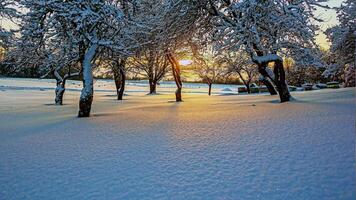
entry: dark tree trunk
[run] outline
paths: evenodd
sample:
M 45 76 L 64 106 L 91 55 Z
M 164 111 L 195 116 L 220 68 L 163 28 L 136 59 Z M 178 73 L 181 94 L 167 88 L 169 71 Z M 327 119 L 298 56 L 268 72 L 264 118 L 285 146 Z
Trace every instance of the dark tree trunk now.
M 208 83 L 209 88 L 208 95 L 210 96 L 211 95 L 212 83 Z
M 86 95 L 82 96 L 81 96 L 79 104 L 79 108 L 78 117 L 89 117 L 90 115 L 92 102 L 93 100 L 93 90 L 90 90 L 91 94 Z
M 123 96 L 125 88 L 125 82 L 126 78 L 125 69 L 125 60 L 121 60 L 118 64 L 118 62 L 114 62 L 117 63 L 113 65 L 113 69 L 112 69 L 114 77 L 114 80 L 116 88 L 117 96 L 117 100 L 123 100 Z
M 172 53 L 167 53 L 167 55 L 166 55 L 170 63 L 172 68 L 172 72 L 177 88 L 176 93 L 175 91 L 176 98 L 176 102 L 181 102 L 182 100 L 181 92 L 182 88 L 182 84 L 180 74 L 180 70 L 179 63 Z
M 93 86 L 93 85 L 92 62 L 96 54 L 97 48 L 98 46 L 95 44 L 89 47 L 85 53 L 84 59 L 83 59 L 81 63 L 83 71 L 83 90 L 82 88 L 79 104 L 79 108 L 78 117 L 89 117 L 90 115 L 91 108 L 92 104 L 94 91 Z
M 237 72 L 239 76 L 246 88 L 248 94 L 252 93 L 251 92 L 250 87 L 250 81 L 245 80 L 245 79 L 241 73 L 239 72 Z
M 261 73 L 262 79 L 259 80 L 266 86 L 268 90 L 271 95 L 276 95 L 278 94 L 276 90 L 273 85 L 272 81 L 269 79 L 271 79 L 267 71 L 266 70 L 267 64 L 263 63 L 262 64 L 258 64 L 258 68 L 260 75 Z
M 258 66 L 258 70 L 262 77 L 263 78 L 259 80 L 266 86 L 268 90 L 271 95 L 277 95 L 277 92 L 272 82 L 273 81 L 272 79 L 266 70 L 266 69 L 268 66 L 268 62 L 259 63 L 254 61 Z M 256 44 L 253 44 L 253 48 L 254 48 L 258 56 L 264 56 L 263 51 L 260 50 Z M 253 57 L 252 54 L 251 56 Z
M 156 89 L 157 81 L 153 80 L 149 80 L 150 92 L 149 94 L 156 94 Z
M 250 84 L 248 82 L 246 85 L 247 93 L 250 94 L 251 94 Z
M 182 88 L 177 88 L 176 93 L 175 91 L 176 98 L 176 102 L 181 102 L 182 100 L 181 92 Z
M 122 96 L 121 99 L 120 98 L 120 92 L 122 85 L 122 79 L 121 79 L 122 77 L 120 73 L 118 71 L 114 70 L 114 80 L 116 88 L 117 98 L 119 100 L 122 100 Z
M 282 102 L 286 102 L 289 101 L 291 96 L 285 79 L 285 73 L 283 65 L 283 61 L 279 60 L 275 61 L 274 69 L 275 81 L 274 80 L 280 97 L 280 101 Z
M 58 105 L 63 105 L 63 98 L 65 90 L 65 82 L 59 81 L 57 81 L 57 86 L 55 90 L 55 104 Z
M 265 77 L 262 77 L 264 78 L 260 80 L 267 88 L 271 96 L 272 95 L 276 95 L 278 94 L 273 85 L 272 82 Z
M 124 69 L 120 69 L 121 79 L 121 85 L 120 89 L 119 89 L 117 94 L 118 96 L 118 100 L 123 100 L 123 98 L 125 87 L 126 78 L 126 74 Z

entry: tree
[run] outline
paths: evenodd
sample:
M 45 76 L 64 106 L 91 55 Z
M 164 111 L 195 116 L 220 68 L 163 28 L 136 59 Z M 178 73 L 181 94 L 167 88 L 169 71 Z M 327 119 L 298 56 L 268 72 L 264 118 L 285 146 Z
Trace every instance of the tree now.
M 115 85 L 116 86 L 117 98 L 119 100 L 123 100 L 124 90 L 125 92 L 126 74 L 126 58 L 120 58 L 112 61 L 112 69 Z
M 122 27 L 128 24 L 123 13 L 120 1 L 88 0 L 64 1 L 56 0 L 49 2 L 42 0 L 22 0 L 21 2 L 29 11 L 23 17 L 24 22 L 28 23 L 27 29 L 23 31 L 23 38 L 36 39 L 35 46 L 44 47 L 49 47 L 49 49 L 57 49 L 70 54 L 79 65 L 82 73 L 83 87 L 80 98 L 78 117 L 89 117 L 93 98 L 93 76 L 92 71 L 96 61 L 105 48 L 108 48 L 125 55 L 130 54 L 135 47 L 127 46 L 124 41 L 132 41 L 129 36 L 135 32 L 124 32 L 135 30 L 129 26 L 123 31 Z M 52 59 L 51 53 L 44 53 L 44 57 L 50 64 Z M 136 25 L 135 22 L 131 22 L 132 27 Z M 61 41 L 60 46 L 57 41 Z M 52 53 L 57 51 L 48 51 Z
M 17 11 L 14 7 L 18 5 L 17 4 L 16 1 L 10 0 L 1 0 L 0 3 L 0 16 L 2 19 L 6 19 L 10 21 L 14 21 L 15 20 L 19 17 L 19 13 Z M 11 43 L 10 41 L 13 39 L 14 35 L 14 31 L 12 30 L 7 30 L 4 28 L 0 26 L 0 50 L 3 49 L 7 49 Z
M 251 61 L 255 63 L 261 76 L 264 83 L 268 88 L 271 94 L 275 94 L 276 92 L 273 85 L 275 85 L 279 94 L 281 102 L 289 101 L 290 95 L 286 82 L 283 64 L 283 57 L 292 57 L 297 60 L 310 52 L 309 49 L 315 47 L 313 41 L 317 27 L 313 22 L 316 18 L 313 13 L 314 8 L 321 5 L 322 0 L 304 0 L 300 1 L 280 0 L 265 1 L 265 0 L 228 1 L 222 0 L 210 0 L 207 8 L 214 17 L 214 21 L 217 25 L 214 33 L 217 40 L 217 46 L 222 49 L 235 51 L 244 50 L 250 55 Z M 273 77 L 268 71 L 268 66 L 273 63 Z
M 328 76 L 333 75 L 340 73 L 344 74 L 344 86 L 355 86 L 356 54 L 356 15 L 355 11 L 356 9 L 356 5 L 355 1 L 351 0 L 347 0 L 338 8 L 336 8 L 340 24 L 326 30 L 326 34 L 328 38 L 331 43 L 331 51 L 333 54 L 333 58 L 334 62 L 330 63 L 324 74 Z
M 141 50 L 135 57 L 134 56 L 131 60 L 132 65 L 135 66 L 138 72 L 139 73 L 144 76 L 149 80 L 150 91 L 149 94 L 154 94 L 156 93 L 156 89 L 157 83 L 159 83 L 167 72 L 169 71 L 169 63 L 165 55 L 165 52 L 161 50 L 159 46 L 153 45 L 151 45 L 146 49 Z
M 202 80 L 204 82 L 208 85 L 209 89 L 208 92 L 209 97 L 211 94 L 212 85 L 218 81 L 219 80 L 223 79 L 227 74 L 227 70 L 221 63 L 216 60 L 216 56 L 212 53 L 207 53 L 207 52 L 204 54 L 199 54 L 195 53 L 193 61 L 194 67 L 194 71 Z
M 256 79 L 258 75 L 258 71 L 254 63 L 251 62 L 247 54 L 243 52 L 239 52 L 235 53 L 230 52 L 225 54 L 220 55 L 218 59 L 220 63 L 221 63 L 227 66 L 227 73 L 230 74 L 237 74 L 242 83 L 244 84 L 249 94 L 251 93 L 251 85 L 252 81 Z
M 180 74 L 180 68 L 176 53 L 182 48 L 186 47 L 187 43 L 200 29 L 197 27 L 201 27 L 208 21 L 203 18 L 208 15 L 204 15 L 203 3 L 198 0 L 181 0 L 177 1 L 173 0 L 143 0 L 140 4 L 146 6 L 141 6 L 142 9 L 136 12 L 142 13 L 145 20 L 144 24 L 153 28 L 147 32 L 151 34 L 145 35 L 147 40 L 150 41 L 148 45 L 155 45 L 159 47 L 158 49 L 163 52 L 172 69 L 172 74 L 177 85 L 177 89 L 175 93 L 177 102 L 182 101 L 181 91 L 182 89 L 182 84 Z

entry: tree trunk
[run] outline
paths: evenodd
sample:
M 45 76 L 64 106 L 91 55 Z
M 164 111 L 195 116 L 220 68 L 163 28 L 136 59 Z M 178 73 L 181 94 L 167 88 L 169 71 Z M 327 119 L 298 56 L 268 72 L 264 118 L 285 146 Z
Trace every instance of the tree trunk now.
M 266 86 L 268 90 L 271 95 L 277 95 L 277 92 L 274 87 L 271 80 L 270 81 L 270 77 L 267 71 L 266 70 L 266 64 L 262 63 L 263 64 L 258 64 L 258 70 L 262 77 L 261 77 L 260 81 Z
M 82 88 L 79 104 L 79 108 L 78 117 L 89 117 L 90 115 L 91 107 L 93 99 L 93 92 L 94 94 L 93 85 L 92 62 L 95 56 L 97 49 L 98 45 L 94 44 L 88 48 L 85 54 L 84 58 L 82 62 L 83 74 L 83 90 Z
M 125 60 L 121 60 L 119 63 L 116 61 L 114 62 L 112 70 L 113 72 L 115 85 L 116 87 L 117 96 L 117 100 L 123 100 L 123 95 L 124 93 L 126 76 L 125 71 Z
M 124 69 L 120 69 L 121 80 L 121 84 L 120 89 L 119 88 L 117 95 L 118 93 L 118 100 L 123 100 L 123 98 L 125 87 L 126 78 L 126 74 Z
M 176 97 L 176 102 L 181 102 L 182 100 L 181 92 L 182 88 L 180 87 L 179 89 L 178 87 L 175 93 Z
M 210 96 L 211 95 L 212 83 L 208 83 L 209 88 L 208 95 Z
M 279 94 L 281 103 L 289 101 L 291 96 L 289 90 L 288 86 L 285 79 L 285 73 L 282 60 L 276 60 L 275 63 L 274 67 L 275 83 Z
M 277 95 L 277 92 L 272 83 L 273 79 L 272 78 L 266 70 L 266 69 L 268 66 L 268 62 L 261 62 L 261 63 L 254 61 L 258 66 L 258 70 L 261 75 L 261 77 L 260 81 L 266 86 L 268 90 L 271 95 Z M 263 50 L 262 52 L 254 42 L 253 47 L 259 57 L 264 55 Z
M 122 96 L 121 99 L 120 98 L 120 92 L 122 85 L 122 79 L 121 81 L 122 76 L 121 75 L 118 71 L 119 70 L 114 70 L 114 79 L 116 90 L 117 95 L 117 99 L 120 100 L 122 100 Z
M 251 94 L 250 84 L 248 82 L 246 85 L 247 93 L 250 94 Z
M 157 82 L 154 80 L 149 80 L 150 92 L 149 94 L 156 94 L 156 88 Z
M 176 102 L 181 102 L 182 100 L 181 92 L 182 88 L 182 84 L 180 76 L 180 70 L 179 63 L 172 53 L 167 53 L 167 55 L 166 55 L 170 63 L 172 68 L 172 72 L 177 88 L 176 93 L 175 91 L 176 98 Z
M 63 105 L 63 98 L 65 90 L 65 82 L 57 81 L 57 86 L 55 90 L 55 104 L 58 105 Z

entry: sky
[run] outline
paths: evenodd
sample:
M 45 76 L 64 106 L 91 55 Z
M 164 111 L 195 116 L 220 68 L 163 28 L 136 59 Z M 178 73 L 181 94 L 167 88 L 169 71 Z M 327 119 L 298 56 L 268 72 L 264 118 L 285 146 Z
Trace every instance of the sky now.
M 320 45 L 322 48 L 327 49 L 329 48 L 330 44 L 327 40 L 325 34 L 321 33 L 327 29 L 339 23 L 338 22 L 335 10 L 318 8 L 316 11 L 316 15 L 325 21 L 321 23 L 320 22 L 321 31 L 317 37 L 314 39 L 316 39 L 316 43 Z M 0 26 L 6 28 L 10 28 L 14 29 L 16 26 L 12 23 L 7 20 L 5 20 L 0 17 Z M 336 7 L 340 6 L 343 1 L 341 0 L 330 0 L 326 3 L 324 3 L 324 5 L 328 5 L 330 7 Z
M 316 15 L 319 16 L 322 20 L 323 18 L 324 22 L 320 23 L 321 30 L 323 31 L 327 30 L 326 29 L 338 24 L 337 16 L 335 10 L 329 9 L 325 9 L 319 8 L 318 10 L 317 8 Z M 330 45 L 330 44 L 327 40 L 325 34 L 321 33 L 319 33 L 319 34 L 316 38 L 316 42 L 323 48 L 328 49 Z M 328 5 L 330 7 L 339 7 L 343 1 L 341 0 L 330 0 L 324 5 Z

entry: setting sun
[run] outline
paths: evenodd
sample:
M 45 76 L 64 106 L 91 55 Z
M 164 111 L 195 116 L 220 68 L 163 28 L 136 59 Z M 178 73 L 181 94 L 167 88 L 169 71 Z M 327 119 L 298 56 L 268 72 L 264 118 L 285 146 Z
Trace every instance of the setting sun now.
M 191 60 L 181 60 L 180 59 L 179 64 L 183 66 L 187 66 L 191 64 L 192 64 L 193 61 Z

